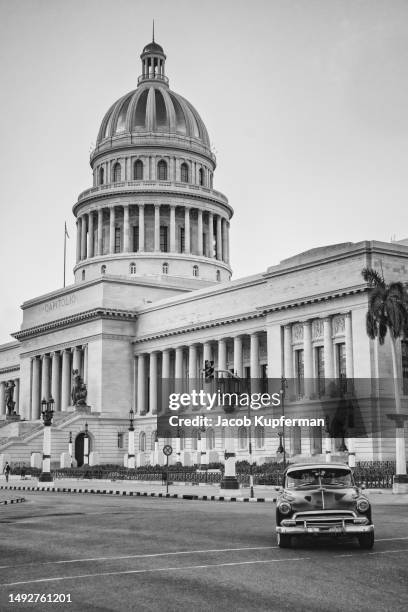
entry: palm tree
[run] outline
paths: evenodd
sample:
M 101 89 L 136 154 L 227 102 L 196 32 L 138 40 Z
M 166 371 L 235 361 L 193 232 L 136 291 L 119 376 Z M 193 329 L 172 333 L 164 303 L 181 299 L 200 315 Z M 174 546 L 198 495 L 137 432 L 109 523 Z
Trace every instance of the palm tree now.
M 393 370 L 394 391 L 396 410 L 397 415 L 401 415 L 401 398 L 398 377 L 398 370 L 396 344 L 397 339 L 408 334 L 408 294 L 403 284 L 399 282 L 386 283 L 383 274 L 371 268 L 364 268 L 361 274 L 370 287 L 368 310 L 366 316 L 366 327 L 368 336 L 372 339 L 378 338 L 379 344 L 383 346 L 387 332 L 389 332 Z M 405 443 L 404 437 L 397 432 L 396 445 L 396 474 L 406 474 Z

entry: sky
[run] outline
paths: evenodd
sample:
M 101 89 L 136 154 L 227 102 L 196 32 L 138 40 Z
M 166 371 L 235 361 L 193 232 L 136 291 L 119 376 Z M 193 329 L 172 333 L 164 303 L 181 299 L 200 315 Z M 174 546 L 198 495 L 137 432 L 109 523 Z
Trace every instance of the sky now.
M 67 247 L 67 284 L 72 284 L 76 237 L 72 208 L 79 193 L 92 185 L 89 159 L 103 115 L 115 100 L 135 88 L 141 71 L 140 52 L 151 39 L 152 22 L 155 18 L 156 41 L 162 45 L 167 56 L 166 71 L 172 89 L 192 102 L 205 122 L 217 160 L 214 188 L 224 193 L 235 210 L 231 225 L 231 259 L 234 279 L 263 271 L 287 257 L 318 246 L 349 241 L 402 239 L 408 237 L 407 203 L 408 105 L 408 2 L 404 0 L 165 0 L 0 0 L 0 296 L 0 342 L 12 341 L 9 334 L 20 329 L 22 317 L 20 306 L 24 301 L 62 287 L 64 221 L 70 235 Z

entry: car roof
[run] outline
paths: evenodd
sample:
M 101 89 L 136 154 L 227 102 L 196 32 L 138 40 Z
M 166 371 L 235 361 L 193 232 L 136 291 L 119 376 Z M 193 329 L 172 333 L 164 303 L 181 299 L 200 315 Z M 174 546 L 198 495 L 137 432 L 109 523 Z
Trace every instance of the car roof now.
M 293 464 L 286 468 L 286 473 L 287 473 L 293 470 L 304 469 L 312 469 L 310 468 L 319 469 L 338 468 L 352 470 L 347 464 L 339 463 L 334 463 L 328 462 L 330 463 L 315 463 Z

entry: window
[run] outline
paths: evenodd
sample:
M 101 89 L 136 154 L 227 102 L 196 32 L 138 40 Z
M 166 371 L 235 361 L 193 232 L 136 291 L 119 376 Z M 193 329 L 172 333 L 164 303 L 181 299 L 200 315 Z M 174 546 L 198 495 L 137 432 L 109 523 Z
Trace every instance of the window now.
M 180 451 L 184 451 L 185 449 L 185 433 L 184 429 L 180 429 L 179 432 L 180 450 Z
M 322 452 L 322 428 L 320 427 L 312 427 L 310 428 L 311 432 L 311 436 L 310 434 L 312 445 L 311 450 L 312 454 L 321 454 Z
M 133 226 L 133 252 L 138 252 L 139 250 L 139 226 Z
M 136 274 L 136 263 L 134 262 L 133 261 L 130 265 L 130 274 Z
M 198 445 L 198 430 L 196 429 L 192 431 L 191 436 L 191 450 L 196 451 L 197 451 Z
M 262 426 L 256 426 L 255 429 L 255 445 L 257 449 L 260 449 L 264 447 L 264 442 L 265 436 L 264 427 Z
M 164 274 L 168 274 L 169 267 L 168 263 L 163 263 L 162 268 L 162 273 Z
M 84 282 L 85 278 L 85 270 L 82 270 L 82 279 Z
M 121 251 L 121 231 L 119 227 L 115 227 L 115 237 L 114 252 L 116 253 L 120 253 Z
M 301 454 L 301 430 L 300 426 L 297 425 L 292 427 L 292 454 L 296 455 Z
M 403 395 L 408 395 L 408 341 L 402 339 L 401 343 L 402 365 L 402 371 L 403 391 Z
M 319 397 L 325 394 L 325 382 L 324 377 L 325 379 L 324 355 L 324 346 L 319 346 L 321 347 L 316 347 L 315 351 L 316 359 L 316 369 L 317 379 L 318 393 Z
M 198 277 L 199 275 L 199 267 L 196 265 L 194 265 L 193 268 L 193 277 Z
M 215 434 L 213 429 L 212 428 L 208 428 L 210 429 L 207 429 L 206 436 L 207 450 L 213 450 L 215 447 Z
M 124 434 L 120 432 L 118 432 L 117 439 L 117 445 L 119 449 L 123 449 L 124 445 Z
M 145 432 L 141 432 L 139 436 L 139 448 L 140 452 L 145 452 L 146 450 L 146 436 Z
M 217 281 L 221 281 L 221 274 L 220 270 L 217 270 L 216 273 L 216 279 Z
M 303 397 L 304 393 L 304 352 L 301 348 L 301 350 L 296 350 L 295 353 L 296 378 L 297 392 L 298 397 Z
M 154 450 L 155 448 L 155 444 L 157 440 L 158 442 L 157 431 L 153 431 L 151 435 L 151 449 Z
M 181 182 L 189 183 L 189 169 L 187 164 L 186 163 L 182 163 L 181 166 Z
M 347 390 L 346 364 L 346 360 L 345 343 L 336 343 L 337 367 L 337 375 L 339 379 L 340 383 L 340 390 L 343 392 Z
M 160 160 L 158 164 L 158 180 L 167 180 L 167 164 L 164 160 Z
M 168 252 L 168 227 L 166 226 L 160 226 L 160 251 L 163 252 Z
M 245 449 L 247 446 L 247 432 L 246 427 L 242 426 L 238 429 L 238 441 L 239 449 Z
M 143 180 L 143 164 L 141 160 L 137 160 L 134 164 L 133 179 L 136 180 Z
M 113 173 L 113 182 L 120 182 L 121 180 L 121 167 L 120 163 L 117 162 L 114 166 Z
M 180 227 L 179 230 L 179 237 L 180 251 L 181 253 L 185 252 L 185 229 L 184 227 Z
M 106 272 L 106 265 L 102 265 L 101 268 L 101 273 L 103 276 Z
M 204 172 L 202 168 L 200 168 L 199 171 L 198 176 L 199 174 L 199 185 L 203 186 L 204 184 Z
M 103 185 L 104 183 L 104 168 L 101 167 L 99 170 L 99 181 L 98 179 L 99 185 Z

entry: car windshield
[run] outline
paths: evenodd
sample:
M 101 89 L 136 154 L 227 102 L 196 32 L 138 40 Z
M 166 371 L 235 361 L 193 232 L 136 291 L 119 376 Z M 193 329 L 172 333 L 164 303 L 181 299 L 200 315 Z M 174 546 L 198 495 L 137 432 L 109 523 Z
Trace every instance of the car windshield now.
M 333 468 L 321 469 L 309 468 L 305 469 L 293 470 L 288 473 L 286 477 L 286 488 L 293 489 L 312 487 L 330 486 L 345 487 L 353 486 L 351 471 L 345 469 Z

